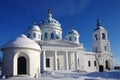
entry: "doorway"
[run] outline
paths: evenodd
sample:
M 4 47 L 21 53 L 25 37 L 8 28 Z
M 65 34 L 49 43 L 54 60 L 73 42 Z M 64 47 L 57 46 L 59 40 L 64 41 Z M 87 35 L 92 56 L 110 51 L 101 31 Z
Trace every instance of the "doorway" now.
M 17 69 L 19 70 L 17 70 L 18 74 L 26 74 L 27 72 L 27 68 L 26 70 L 27 67 L 26 62 L 26 58 L 24 57 L 19 57 L 18 60 L 17 64 L 18 63 L 17 67 L 18 66 L 18 68 Z
M 106 59 L 105 66 L 106 64 L 106 69 L 110 70 L 109 69 L 109 64 L 107 60 Z

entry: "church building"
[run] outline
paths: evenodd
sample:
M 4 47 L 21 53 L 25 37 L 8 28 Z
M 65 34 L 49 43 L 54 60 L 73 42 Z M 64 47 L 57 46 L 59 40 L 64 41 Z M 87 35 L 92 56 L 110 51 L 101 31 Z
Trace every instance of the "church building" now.
M 50 10 L 48 10 L 48 14 L 46 19 L 42 21 L 41 22 L 39 26 L 34 22 L 33 26 L 30 27 L 25 33 L 18 37 L 10 41 L 2 46 L 1 49 L 3 53 L 3 62 L 2 73 L 6 75 L 7 77 L 23 75 L 28 75 L 34 77 L 40 77 L 38 76 L 42 73 L 41 72 L 49 71 L 62 70 L 78 70 L 81 72 L 90 72 L 99 71 L 99 66 L 103 66 L 103 70 L 112 70 L 113 68 L 113 58 L 110 47 L 110 43 L 108 38 L 107 31 L 103 26 L 101 26 L 99 18 L 97 21 L 97 26 L 93 31 L 93 44 L 92 49 L 93 47 L 93 52 L 89 52 L 85 51 L 85 49 L 83 45 L 84 44 L 80 42 L 80 35 L 75 29 L 71 29 L 65 36 L 65 39 L 63 39 L 62 34 L 63 33 L 62 30 L 61 24 L 55 19 L 54 19 Z

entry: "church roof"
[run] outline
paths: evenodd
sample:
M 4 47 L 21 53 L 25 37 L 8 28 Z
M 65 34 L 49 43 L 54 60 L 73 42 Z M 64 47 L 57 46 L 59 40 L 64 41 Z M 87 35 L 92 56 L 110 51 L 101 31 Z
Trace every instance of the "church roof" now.
M 36 22 L 34 22 L 32 27 L 29 28 L 29 30 L 36 30 L 41 32 L 40 28 L 38 28 L 40 27 L 36 25 Z
M 40 50 L 40 46 L 34 41 L 28 38 L 24 35 L 22 34 L 21 36 L 14 39 L 3 45 L 2 48 L 30 48 Z
M 95 31 L 100 29 L 105 30 L 103 26 L 101 26 L 100 19 L 97 19 L 97 28 L 94 29 L 94 31 Z
M 41 21 L 41 25 L 47 24 L 51 24 L 56 25 L 60 27 L 61 25 L 57 20 L 52 17 L 52 15 L 51 10 L 48 10 L 48 16 L 45 20 Z
M 49 46 L 62 47 L 83 47 L 83 45 L 82 44 L 78 44 L 74 43 L 64 40 L 50 40 L 46 41 L 42 41 L 39 43 L 43 46 Z
M 70 30 L 67 34 L 72 34 L 79 35 L 79 33 L 75 30 L 74 29 Z
M 99 26 L 95 29 L 93 30 L 95 31 L 100 29 L 105 30 L 104 27 L 100 26 Z

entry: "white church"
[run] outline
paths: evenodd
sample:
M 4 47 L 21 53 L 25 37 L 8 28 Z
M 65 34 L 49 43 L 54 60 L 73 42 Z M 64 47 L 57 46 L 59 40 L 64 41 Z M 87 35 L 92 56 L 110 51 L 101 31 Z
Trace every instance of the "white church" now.
M 2 73 L 2 74 L 7 76 L 7 77 L 23 75 L 27 75 L 33 77 L 39 77 L 39 76 L 41 73 L 42 72 L 60 70 L 78 70 L 81 72 L 90 72 L 99 71 L 100 66 L 102 66 L 103 70 L 112 70 L 113 68 L 113 57 L 110 48 L 110 43 L 108 39 L 107 32 L 107 30 L 102 26 L 101 26 L 99 18 L 97 21 L 97 27 L 94 29 L 93 34 L 93 52 L 89 52 L 85 51 L 85 49 L 82 43 L 79 42 L 80 36 L 80 35 L 75 29 L 71 29 L 65 36 L 65 39 L 62 38 L 62 29 L 61 25 L 58 21 L 54 19 L 50 10 L 48 10 L 48 12 L 47 19 L 41 21 L 40 26 L 36 25 L 36 23 L 34 23 L 32 27 L 28 29 L 25 33 L 18 37 L 1 46 L 1 50 L 3 53 Z

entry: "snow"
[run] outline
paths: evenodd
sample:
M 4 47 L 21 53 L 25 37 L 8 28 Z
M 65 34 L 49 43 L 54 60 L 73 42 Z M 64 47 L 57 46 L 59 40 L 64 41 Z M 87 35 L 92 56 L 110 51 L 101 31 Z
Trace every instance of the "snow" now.
M 2 48 L 20 48 L 18 47 L 22 48 L 20 47 L 25 48 L 29 48 L 36 49 L 40 50 L 40 46 L 34 41 L 28 38 L 23 34 L 21 36 L 14 39 L 3 45 Z
M 38 78 L 34 78 L 27 76 L 21 77 L 23 76 L 10 77 L 12 78 L 4 79 L 5 80 L 120 80 L 120 71 L 114 71 L 100 72 L 93 72 L 89 73 L 74 71 L 48 71 L 45 73 L 40 75 L 42 76 Z

